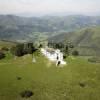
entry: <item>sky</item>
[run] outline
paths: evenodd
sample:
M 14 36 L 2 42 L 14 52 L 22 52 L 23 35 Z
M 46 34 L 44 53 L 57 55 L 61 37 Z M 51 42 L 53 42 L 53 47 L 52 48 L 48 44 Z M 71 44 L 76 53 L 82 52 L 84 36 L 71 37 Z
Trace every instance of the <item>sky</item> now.
M 26 13 L 41 14 L 46 15 L 44 14 L 61 13 L 67 13 L 76 14 L 91 15 L 100 15 L 100 0 L 0 0 L 0 14 L 17 14 Z

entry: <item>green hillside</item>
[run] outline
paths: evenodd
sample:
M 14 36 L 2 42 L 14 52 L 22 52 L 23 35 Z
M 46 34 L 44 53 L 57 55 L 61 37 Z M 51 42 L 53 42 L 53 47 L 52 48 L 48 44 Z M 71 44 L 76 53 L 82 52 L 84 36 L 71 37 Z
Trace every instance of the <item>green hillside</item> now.
M 0 40 L 0 48 L 5 47 L 9 48 L 15 45 L 17 43 L 13 42 L 7 41 L 2 40 L 1 42 Z
M 31 55 L 27 55 L 22 57 L 16 57 L 16 58 L 12 56 L 7 54 L 6 58 L 1 60 L 0 61 L 0 100 L 99 100 L 100 98 L 100 64 L 97 63 L 95 64 L 88 62 L 86 58 L 76 57 L 75 56 L 72 60 L 72 57 L 68 57 L 66 60 L 68 64 L 60 68 L 55 66 L 55 63 L 53 63 L 48 60 L 43 56 L 40 54 L 34 54 L 35 60 L 36 58 L 36 63 L 32 63 L 32 57 Z M 29 98 L 27 98 L 21 97 L 21 93 L 27 90 L 32 91 L 33 93 L 33 95 Z
M 74 32 L 64 33 L 53 37 L 49 39 L 49 41 L 58 42 L 64 42 L 62 43 L 70 42 L 75 45 L 75 48 L 79 50 L 81 56 L 82 55 L 100 55 L 100 51 L 99 53 L 100 49 L 100 26 L 95 26 L 97 27 L 92 27 L 86 28 L 79 30 L 78 30 Z
M 63 17 L 55 16 L 51 16 L 35 17 L 28 18 L 24 17 L 20 17 L 12 15 L 0 15 L 0 39 L 4 39 L 9 40 L 25 42 L 26 41 L 33 41 L 37 40 L 40 36 L 40 35 L 44 35 L 42 36 L 49 38 L 47 37 L 55 36 L 57 32 L 62 34 L 64 32 L 70 32 L 81 29 L 82 28 L 90 27 L 92 26 L 96 26 L 100 25 L 100 17 L 86 16 L 79 15 L 67 16 L 61 16 Z

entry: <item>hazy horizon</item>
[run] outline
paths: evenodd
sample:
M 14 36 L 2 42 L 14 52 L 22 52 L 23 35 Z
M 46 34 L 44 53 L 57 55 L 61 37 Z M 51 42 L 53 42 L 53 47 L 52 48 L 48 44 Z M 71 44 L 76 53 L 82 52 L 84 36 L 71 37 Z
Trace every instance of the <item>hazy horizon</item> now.
M 52 14 L 57 15 L 77 15 L 75 14 L 80 15 L 96 16 L 100 15 L 100 0 L 83 0 L 85 1 L 81 0 L 41 0 L 43 1 L 39 0 L 9 0 L 11 1 L 7 0 L 0 0 L 0 14 L 12 14 L 24 16 L 33 16 L 54 15 Z

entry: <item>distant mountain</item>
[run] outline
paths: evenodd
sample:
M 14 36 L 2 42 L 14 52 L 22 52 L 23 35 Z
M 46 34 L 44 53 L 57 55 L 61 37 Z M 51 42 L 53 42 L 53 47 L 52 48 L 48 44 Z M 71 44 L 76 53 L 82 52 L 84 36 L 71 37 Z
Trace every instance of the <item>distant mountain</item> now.
M 38 39 L 42 37 L 45 38 L 51 37 L 57 35 L 57 34 L 61 34 L 66 32 L 70 32 L 83 28 L 87 27 L 96 26 L 100 25 L 100 17 L 83 16 L 82 15 L 66 16 L 58 17 L 60 16 L 52 16 L 36 17 L 31 17 L 29 18 L 25 17 L 21 17 L 10 15 L 0 15 L 0 39 L 12 40 L 17 41 L 26 41 L 30 40 L 33 41 Z
M 95 26 L 97 27 L 91 27 L 78 30 L 74 32 L 62 33 L 64 34 L 57 35 L 53 37 L 49 38 L 49 41 L 58 42 L 64 42 L 62 43 L 71 42 L 73 45 L 74 43 L 75 49 L 77 49 L 79 51 L 80 55 L 87 55 L 87 56 L 91 55 L 100 56 L 100 26 Z

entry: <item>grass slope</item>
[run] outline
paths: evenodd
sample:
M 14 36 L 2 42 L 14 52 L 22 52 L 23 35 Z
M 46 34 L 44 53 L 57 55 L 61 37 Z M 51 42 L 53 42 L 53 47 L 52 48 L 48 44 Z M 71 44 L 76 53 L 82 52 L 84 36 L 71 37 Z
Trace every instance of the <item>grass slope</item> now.
M 15 45 L 17 43 L 6 41 L 4 41 L 0 40 L 0 48 L 5 47 L 9 48 Z
M 97 55 L 96 56 L 100 55 L 100 51 L 99 53 L 100 49 L 100 26 L 95 26 L 97 27 L 90 27 L 75 31 L 75 32 L 64 33 L 53 37 L 49 39 L 49 41 L 60 42 L 58 41 L 65 43 L 69 41 L 72 42 L 79 51 L 80 53 L 80 55 L 89 55 L 87 56 L 91 55 L 93 56 Z
M 87 59 L 79 57 L 77 57 L 73 59 L 70 57 L 65 60 L 68 62 L 68 65 L 67 65 L 62 68 L 57 68 L 54 63 L 49 62 L 45 57 L 40 54 L 35 54 L 36 62 L 37 63 L 32 63 L 32 57 L 29 55 L 23 56 L 25 57 L 16 58 L 11 55 L 12 54 L 7 53 L 7 57 L 5 59 L 1 60 L 0 61 L 0 100 L 26 100 L 26 99 L 25 98 L 21 98 L 20 93 L 25 90 L 30 90 L 34 92 L 34 95 L 28 99 L 27 100 L 98 100 L 100 99 L 100 72 L 100 64 L 94 64 L 87 62 Z M 21 77 L 22 78 L 21 80 L 17 80 L 17 77 Z

